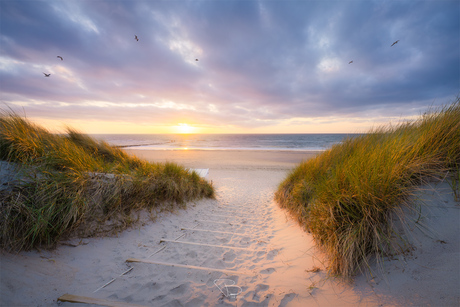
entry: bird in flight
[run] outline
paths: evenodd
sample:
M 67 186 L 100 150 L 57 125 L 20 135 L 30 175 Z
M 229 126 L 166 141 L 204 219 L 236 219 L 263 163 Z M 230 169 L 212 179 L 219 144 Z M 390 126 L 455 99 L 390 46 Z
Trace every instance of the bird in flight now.
M 349 64 L 353 63 L 353 62 L 353 60 L 348 63 Z
M 45 77 L 49 77 L 50 75 L 51 74 L 47 74 L 43 72 L 43 73 Z
M 198 59 L 195 60 L 198 61 Z
M 393 46 L 399 42 L 399 40 L 398 40 L 394 42 L 391 46 Z
M 57 56 L 57 58 L 58 58 L 62 61 L 63 60 L 62 56 Z
M 138 41 L 140 40 L 138 38 L 136 34 L 135 36 L 135 40 Z

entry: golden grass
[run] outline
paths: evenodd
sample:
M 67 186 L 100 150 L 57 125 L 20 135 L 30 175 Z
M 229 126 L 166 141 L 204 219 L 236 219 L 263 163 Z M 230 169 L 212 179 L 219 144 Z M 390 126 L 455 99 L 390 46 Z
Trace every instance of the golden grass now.
M 0 160 L 20 164 L 21 183 L 0 192 L 0 248 L 7 250 L 27 250 L 32 248 L 53 246 L 65 235 L 71 234 L 78 230 L 86 235 L 104 234 L 108 232 L 107 223 L 112 225 L 110 232 L 124 229 L 134 224 L 133 212 L 143 209 L 156 209 L 173 210 L 178 204 L 181 208 L 188 201 L 205 197 L 214 197 L 214 189 L 210 183 L 179 165 L 172 163 L 150 163 L 128 155 L 119 149 L 93 139 L 68 128 L 66 135 L 55 135 L 15 114 L 2 112 L 0 119 Z
M 438 110 L 433 110 L 423 115 L 417 121 L 375 129 L 367 134 L 354 138 L 350 138 L 313 159 L 302 163 L 290 173 L 280 185 L 274 197 L 281 207 L 288 209 L 313 236 L 316 242 L 328 255 L 329 265 L 329 273 L 351 278 L 360 269 L 369 265 L 369 257 L 376 256 L 381 257 L 388 253 L 402 252 L 407 247 L 398 239 L 399 235 L 392 226 L 391 214 L 396 214 L 403 220 L 401 208 L 406 207 L 411 208 L 410 197 L 417 186 L 432 179 L 444 177 L 447 173 L 452 174 L 452 178 L 458 178 L 460 159 L 460 101 L 458 97 L 455 102 Z

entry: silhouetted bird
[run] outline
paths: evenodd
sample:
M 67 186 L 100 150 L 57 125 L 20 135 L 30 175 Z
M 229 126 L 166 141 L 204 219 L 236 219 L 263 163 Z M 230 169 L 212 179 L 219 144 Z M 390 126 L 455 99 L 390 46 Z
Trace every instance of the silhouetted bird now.
M 135 40 L 138 41 L 139 40 L 136 34 L 135 36 Z
M 399 40 L 398 40 L 394 42 L 391 46 L 393 46 L 399 42 Z
M 198 61 L 198 59 L 195 60 Z
M 63 58 L 61 56 L 57 56 L 57 58 L 61 59 L 62 62 Z
M 351 61 L 347 64 L 349 64 L 353 63 L 353 61 Z
M 51 75 L 49 74 L 43 73 L 45 77 L 49 77 Z

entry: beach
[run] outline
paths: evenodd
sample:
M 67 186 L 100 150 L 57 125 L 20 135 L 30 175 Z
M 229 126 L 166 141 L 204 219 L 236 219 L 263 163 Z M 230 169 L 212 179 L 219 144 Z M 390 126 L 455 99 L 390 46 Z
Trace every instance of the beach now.
M 272 200 L 278 185 L 297 164 L 313 157 L 320 152 L 294 151 L 207 150 L 125 150 L 132 155 L 154 162 L 173 162 L 195 169 L 210 169 L 206 179 L 212 182 L 216 190 L 216 199 L 207 199 L 188 203 L 185 210 L 157 213 L 154 222 L 149 221 L 148 214 L 142 214 L 136 227 L 123 232 L 115 237 L 74 239 L 63 241 L 54 251 L 39 250 L 15 254 L 1 253 L 0 306 L 89 306 L 83 303 L 57 302 L 66 294 L 127 306 L 129 304 L 143 306 L 458 306 L 460 302 L 460 208 L 447 182 L 434 183 L 421 189 L 415 202 L 423 204 L 406 233 L 412 243 L 405 254 L 395 255 L 386 261 L 382 270 L 375 269 L 374 275 L 360 273 L 352 283 L 326 275 L 327 260 L 309 235 L 283 210 Z
M 291 169 L 301 162 L 311 158 L 320 153 L 320 151 L 293 151 L 261 150 L 140 150 L 130 149 L 125 151 L 143 159 L 150 161 L 163 162 L 174 162 L 192 168 L 209 168 L 215 170 L 227 169 L 240 170 L 254 170 L 258 169 L 287 171 Z

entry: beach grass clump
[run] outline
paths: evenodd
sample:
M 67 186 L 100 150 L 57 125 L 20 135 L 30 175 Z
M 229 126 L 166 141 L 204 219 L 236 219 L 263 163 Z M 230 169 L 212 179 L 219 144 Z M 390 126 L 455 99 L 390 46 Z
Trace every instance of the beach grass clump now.
M 0 248 L 7 250 L 27 250 L 37 247 L 52 247 L 65 236 L 79 234 L 85 236 L 111 234 L 131 226 L 136 222 L 135 213 L 142 209 L 151 210 L 173 210 L 184 207 L 186 202 L 205 197 L 210 198 L 214 197 L 214 188 L 210 183 L 196 174 L 175 163 L 151 163 L 129 155 L 119 149 L 104 142 L 97 141 L 70 128 L 62 135 L 52 134 L 45 129 L 13 113 L 3 112 L 0 118 L 0 159 L 16 166 L 16 180 L 0 190 Z
M 329 273 L 349 278 L 364 268 L 369 266 L 369 259 L 375 257 L 380 261 L 386 255 L 404 252 L 408 248 L 407 243 L 396 230 L 393 222 L 395 218 L 404 220 L 403 208 L 414 208 L 411 198 L 417 187 L 434 179 L 445 178 L 448 173 L 454 180 L 459 177 L 460 154 L 460 99 L 450 105 L 428 111 L 414 121 L 374 129 L 368 133 L 354 138 L 348 138 L 312 159 L 301 163 L 291 172 L 279 186 L 275 196 L 276 201 L 294 215 L 303 227 L 313 235 L 315 241 L 328 257 L 329 263 Z

